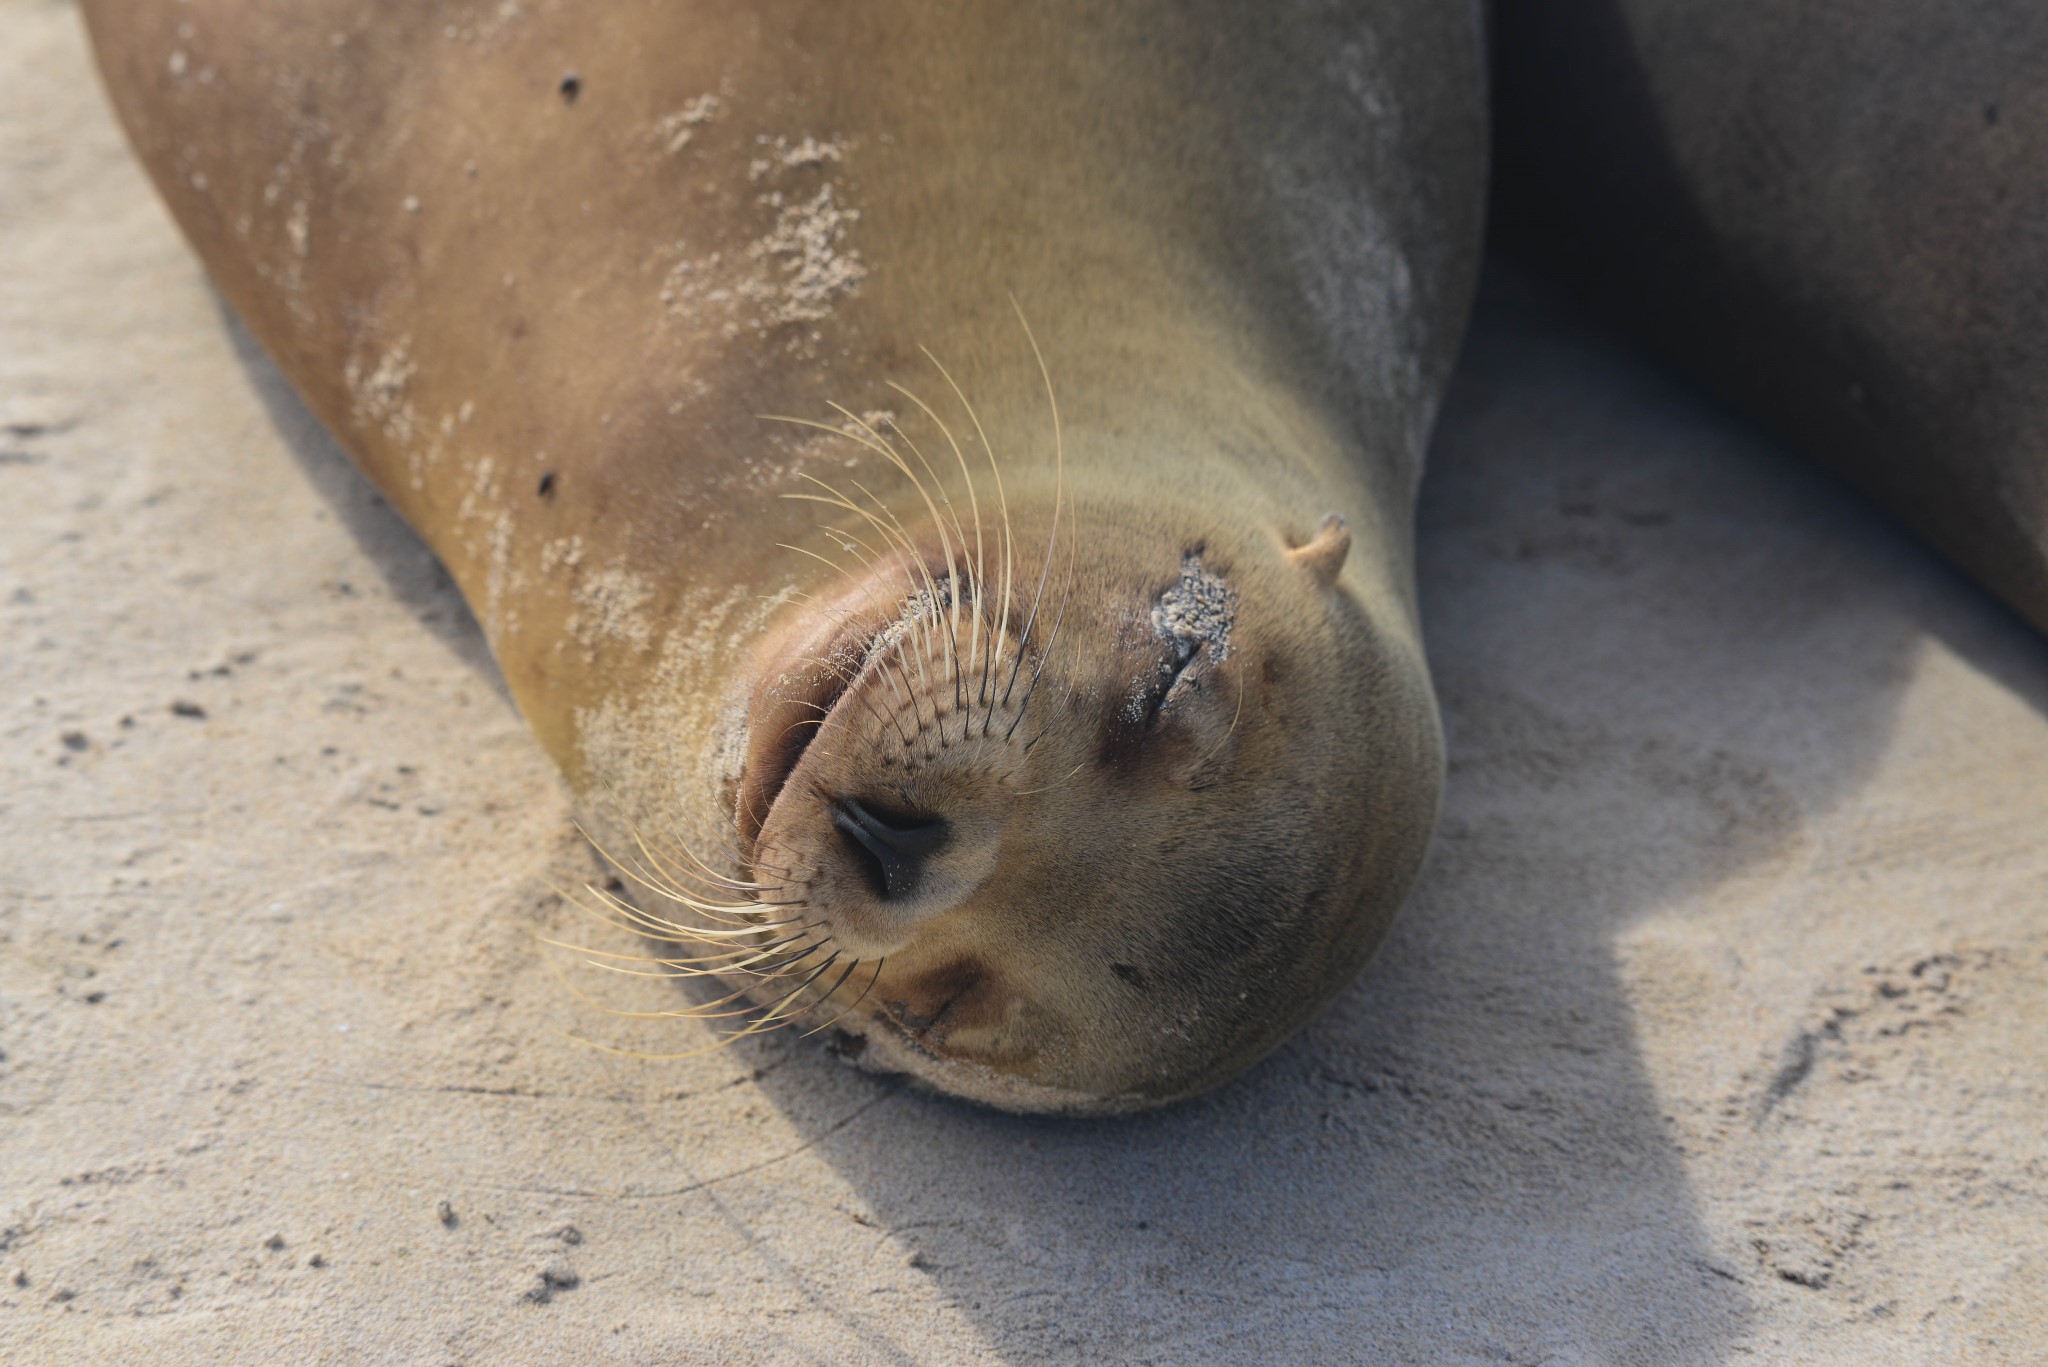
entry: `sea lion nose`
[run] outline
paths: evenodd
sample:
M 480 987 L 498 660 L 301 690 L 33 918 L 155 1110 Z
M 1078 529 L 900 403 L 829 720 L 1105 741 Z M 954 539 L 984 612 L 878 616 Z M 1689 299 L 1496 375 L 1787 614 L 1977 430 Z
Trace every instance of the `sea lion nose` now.
M 889 809 L 846 796 L 832 803 L 832 823 L 859 864 L 874 894 L 885 902 L 908 897 L 917 889 L 927 859 L 946 845 L 951 830 L 947 820 L 930 814 Z

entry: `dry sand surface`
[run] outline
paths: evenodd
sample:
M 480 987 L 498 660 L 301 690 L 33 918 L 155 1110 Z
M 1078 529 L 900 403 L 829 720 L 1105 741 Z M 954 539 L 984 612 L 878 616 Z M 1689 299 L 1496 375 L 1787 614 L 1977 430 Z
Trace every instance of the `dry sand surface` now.
M 449 581 L 314 426 L 218 304 L 115 134 L 69 4 L 0 0 L 0 1362 L 535 1362 L 2036 1363 L 2048 1360 L 2048 646 L 1841 491 L 1527 295 L 1495 291 L 1440 438 L 1424 515 L 1428 620 L 1452 744 L 1448 808 L 1422 889 L 1367 976 L 1297 1042 L 1217 1096 L 1135 1123 L 1010 1120 L 851 1072 L 813 1043 L 773 1037 L 683 1062 L 593 1053 L 571 1035 L 671 1051 L 701 1040 L 697 1024 L 609 1020 L 574 995 L 534 936 L 573 925 L 549 884 L 590 875 L 561 786 L 524 732 Z

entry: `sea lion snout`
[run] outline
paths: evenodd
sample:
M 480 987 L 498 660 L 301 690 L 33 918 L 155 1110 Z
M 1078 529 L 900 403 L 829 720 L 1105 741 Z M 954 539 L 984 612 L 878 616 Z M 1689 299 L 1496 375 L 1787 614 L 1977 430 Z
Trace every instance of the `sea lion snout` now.
M 974 897 L 996 866 L 1013 802 L 1006 767 L 992 763 L 982 747 L 954 742 L 908 772 L 902 762 L 880 763 L 885 749 L 850 725 L 839 743 L 811 749 L 765 821 L 754 859 L 764 874 L 786 882 L 788 895 L 803 902 L 849 954 L 868 959 L 895 952 L 923 925 L 957 909 Z
M 967 596 L 954 616 L 950 584 L 936 593 L 880 582 L 861 584 L 856 597 L 863 606 L 900 604 L 900 610 L 835 613 L 829 620 L 843 622 L 825 641 L 799 638 L 769 661 L 768 676 L 781 682 L 755 699 L 756 736 L 742 799 L 756 803 L 761 817 L 752 857 L 759 877 L 779 885 L 778 900 L 802 903 L 847 954 L 865 959 L 895 953 L 925 924 L 963 906 L 996 868 L 1034 727 L 1024 725 L 1031 673 L 1022 666 L 1010 687 L 1018 630 Z

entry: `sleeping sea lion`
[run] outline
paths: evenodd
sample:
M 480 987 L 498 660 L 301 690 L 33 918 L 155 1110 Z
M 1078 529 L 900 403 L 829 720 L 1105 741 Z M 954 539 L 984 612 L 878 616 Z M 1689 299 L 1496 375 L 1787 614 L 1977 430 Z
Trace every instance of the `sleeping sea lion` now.
M 2036 0 L 1879 0 L 1848 6 L 1790 0 L 1519 0 L 1496 9 L 1498 172 L 1495 224 L 1503 248 L 1573 282 L 1719 396 L 1865 492 L 2039 626 L 2048 628 L 2048 10 Z
M 91 0 L 84 6 L 106 82 L 135 146 L 224 296 L 359 465 L 444 560 L 477 614 L 516 701 L 581 798 L 630 891 L 600 908 L 649 937 L 654 968 L 731 985 L 676 1012 L 850 1033 L 864 1062 L 1010 1109 L 1102 1113 L 1153 1107 L 1221 1082 L 1272 1049 L 1355 976 L 1415 877 L 1438 803 L 1442 746 L 1416 619 L 1410 524 L 1423 450 L 1466 314 L 1478 252 L 1485 130 L 1475 9 L 1423 0 L 1257 6 L 1078 0 L 1036 5 L 342 0 Z

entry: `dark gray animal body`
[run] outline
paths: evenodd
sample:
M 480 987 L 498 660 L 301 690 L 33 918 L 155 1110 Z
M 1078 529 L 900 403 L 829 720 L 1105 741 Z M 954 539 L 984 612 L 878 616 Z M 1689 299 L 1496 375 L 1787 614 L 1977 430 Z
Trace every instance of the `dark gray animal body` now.
M 1522 0 L 1496 7 L 1497 173 L 1494 224 L 1501 247 L 1570 279 L 1717 394 L 1870 495 L 2039 625 L 2048 626 L 2048 7 L 2037 0 L 1876 0 L 1851 6 L 1801 0 Z

